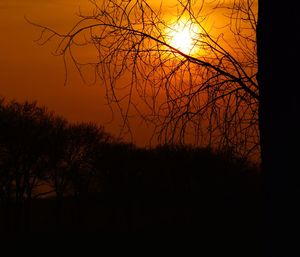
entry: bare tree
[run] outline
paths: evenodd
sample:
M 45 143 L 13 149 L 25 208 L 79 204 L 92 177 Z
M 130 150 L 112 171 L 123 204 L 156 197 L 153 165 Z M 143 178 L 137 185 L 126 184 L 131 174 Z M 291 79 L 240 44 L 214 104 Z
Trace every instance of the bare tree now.
M 96 156 L 103 143 L 104 145 L 111 140 L 111 136 L 105 132 L 103 128 L 90 123 L 69 124 L 64 120 L 56 118 L 53 122 L 54 125 L 50 136 L 52 140 L 49 144 L 49 162 L 47 182 L 50 187 L 54 189 L 58 202 L 61 202 L 63 198 L 68 195 L 73 195 L 78 196 L 81 194 L 88 193 L 92 179 L 96 172 Z
M 50 130 L 53 117 L 53 113 L 48 112 L 45 107 L 39 107 L 36 102 L 28 102 L 20 103 L 13 101 L 7 103 L 3 101 L 0 107 L 0 165 L 2 169 L 0 174 L 2 178 L 1 189 L 8 201 L 15 199 L 16 204 L 22 204 L 26 201 L 30 202 L 34 198 L 38 195 L 37 191 L 39 190 L 40 182 L 44 179 L 46 170 L 48 150 L 47 145 L 49 141 L 48 130 Z
M 58 40 L 55 54 L 63 57 L 67 72 L 73 63 L 84 80 L 86 75 L 86 70 L 92 71 L 95 83 L 99 78 L 105 88 L 107 101 L 113 109 L 117 107 L 123 118 L 122 133 L 130 132 L 130 117 L 137 114 L 146 122 L 154 125 L 154 134 L 162 143 L 191 143 L 199 145 L 231 149 L 242 156 L 257 155 L 259 150 L 258 117 L 258 84 L 256 78 L 257 69 L 256 46 L 256 30 L 257 0 L 222 1 L 218 0 L 208 1 L 178 0 L 176 6 L 171 9 L 177 11 L 172 18 L 164 12 L 166 6 L 154 4 L 150 5 L 147 0 L 106 0 L 102 1 L 90 0 L 93 7 L 89 15 L 79 12 L 79 21 L 66 33 L 60 33 L 48 27 L 32 23 L 41 29 L 41 36 L 37 41 L 43 45 L 52 40 Z M 223 14 L 224 25 L 218 29 L 209 22 L 210 17 L 221 10 Z

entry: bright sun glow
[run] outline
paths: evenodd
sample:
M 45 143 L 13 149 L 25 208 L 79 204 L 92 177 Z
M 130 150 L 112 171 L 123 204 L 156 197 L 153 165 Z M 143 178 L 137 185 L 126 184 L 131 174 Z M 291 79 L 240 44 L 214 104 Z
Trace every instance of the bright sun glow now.
M 170 26 L 167 31 L 168 37 L 168 44 L 169 44 L 173 47 L 186 54 L 192 55 L 199 51 L 199 47 L 197 47 L 196 43 L 198 38 L 199 41 L 200 32 L 200 28 L 198 25 L 194 24 L 187 20 L 182 20 L 176 22 Z

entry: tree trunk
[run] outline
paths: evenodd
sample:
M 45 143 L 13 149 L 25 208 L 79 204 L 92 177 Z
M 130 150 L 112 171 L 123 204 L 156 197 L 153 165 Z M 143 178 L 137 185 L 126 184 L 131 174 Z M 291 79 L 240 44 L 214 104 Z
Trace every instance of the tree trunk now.
M 262 160 L 262 165 L 265 181 L 265 197 L 266 214 L 265 218 L 267 246 L 268 256 L 298 256 L 299 252 L 299 223 L 300 216 L 299 205 L 300 174 L 298 156 L 300 126 L 298 121 L 300 110 L 300 85 L 298 76 L 300 72 L 299 68 L 300 54 L 300 39 L 299 35 L 300 21 L 296 6 L 291 2 L 259 0 L 259 13 L 257 34 L 258 58 L 258 80 L 260 87 L 260 112 L 259 116 Z

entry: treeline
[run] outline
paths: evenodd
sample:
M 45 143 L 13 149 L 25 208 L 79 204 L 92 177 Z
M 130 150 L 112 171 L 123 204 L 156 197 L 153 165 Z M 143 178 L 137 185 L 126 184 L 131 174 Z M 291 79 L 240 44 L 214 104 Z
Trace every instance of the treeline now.
M 102 193 L 119 193 L 136 195 L 154 193 L 174 193 L 219 192 L 226 193 L 254 190 L 257 185 L 257 169 L 251 166 L 248 162 L 227 152 L 214 152 L 209 149 L 195 148 L 187 146 L 178 146 L 165 145 L 150 149 L 138 148 L 131 144 L 124 143 L 115 139 L 101 127 L 91 123 L 71 123 L 49 111 L 44 107 L 38 106 L 36 102 L 29 102 L 19 103 L 15 101 L 6 102 L 3 98 L 0 103 L 0 195 L 1 203 L 7 205 L 14 204 L 21 205 L 34 199 L 50 196 L 55 197 L 60 200 L 66 197 L 80 198 Z
M 58 197 L 62 197 L 66 193 L 70 193 L 79 194 L 88 189 L 91 176 L 95 175 L 100 166 L 99 158 L 103 150 L 103 146 L 112 142 L 112 137 L 104 131 L 102 127 L 89 123 L 70 124 L 65 119 L 55 115 L 44 107 L 38 106 L 36 102 L 28 102 L 20 103 L 13 101 L 7 103 L 1 98 L 0 107 L 0 193 L 1 201 L 8 203 L 14 202 L 19 204 L 52 192 L 44 192 L 46 188 L 51 189 Z
M 15 101 L 8 102 L 1 99 L 0 105 L 0 225 L 2 238 L 6 239 L 35 240 L 51 237 L 51 242 L 73 238 L 82 243 L 85 239 L 98 238 L 99 234 L 107 236 L 125 232 L 137 232 L 138 237 L 154 232 L 155 238 L 171 237 L 184 239 L 188 236 L 192 240 L 194 234 L 201 235 L 207 243 L 213 242 L 212 250 L 216 245 L 253 253 L 260 248 L 261 220 L 260 172 L 248 162 L 231 154 L 230 151 L 216 152 L 210 149 L 196 148 L 188 146 L 164 145 L 149 149 L 141 148 L 116 140 L 101 127 L 91 123 L 71 123 L 33 102 L 19 103 Z M 98 233 L 95 238 L 93 232 Z

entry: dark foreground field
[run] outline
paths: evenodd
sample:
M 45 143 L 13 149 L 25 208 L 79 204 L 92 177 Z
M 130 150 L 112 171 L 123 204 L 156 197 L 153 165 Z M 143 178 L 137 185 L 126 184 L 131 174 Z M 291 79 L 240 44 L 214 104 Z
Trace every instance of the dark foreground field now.
M 143 249 L 147 252 L 152 250 L 158 243 L 170 247 L 170 251 L 183 247 L 186 252 L 203 253 L 199 256 L 218 256 L 236 253 L 242 256 L 261 256 L 263 239 L 261 194 L 258 187 L 250 186 L 246 184 L 235 187 L 220 186 L 220 180 L 217 185 L 206 184 L 203 191 L 199 190 L 193 193 L 179 192 L 165 193 L 151 192 L 113 192 L 92 194 L 77 198 L 71 197 L 65 198 L 59 203 L 56 198 L 34 200 L 29 204 L 18 207 L 14 206 L 2 208 L 0 216 L 1 237 L 11 242 L 19 241 L 28 243 L 33 245 L 40 241 L 44 244 L 51 242 L 51 249 L 60 246 L 78 247 L 87 244 L 97 248 L 105 248 L 109 244 L 115 245 L 110 251 L 115 251 L 120 245 L 124 244 L 129 248 L 135 249 L 139 245 L 147 244 L 149 249 Z M 209 250 L 209 255 L 203 254 Z

